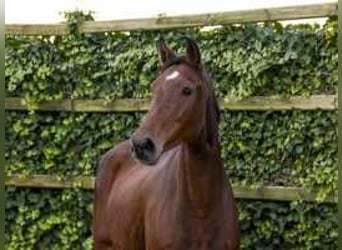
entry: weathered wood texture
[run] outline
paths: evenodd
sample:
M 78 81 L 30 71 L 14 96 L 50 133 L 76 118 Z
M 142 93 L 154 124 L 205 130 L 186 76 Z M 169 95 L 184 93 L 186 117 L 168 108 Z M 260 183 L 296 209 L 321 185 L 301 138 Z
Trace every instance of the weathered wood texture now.
M 309 97 L 293 96 L 288 98 L 274 97 L 265 97 L 261 96 L 253 97 L 237 101 L 219 100 L 220 110 L 246 110 L 255 111 L 278 110 L 290 110 L 294 109 L 305 110 L 313 110 L 317 109 L 328 110 L 333 110 L 337 109 L 337 96 L 333 95 L 318 95 Z M 70 100 L 52 101 L 40 104 L 37 106 L 36 110 L 43 111 L 57 111 L 80 112 L 126 112 L 147 111 L 151 102 L 146 99 L 121 99 L 111 102 L 107 102 L 103 100 Z M 5 110 L 27 110 L 27 107 L 22 99 L 18 98 L 5 98 Z
M 146 18 L 108 21 L 88 21 L 83 23 L 80 27 L 80 32 L 90 33 L 101 32 L 120 31 L 143 30 L 165 29 L 186 27 L 203 26 L 224 25 L 236 23 L 261 22 L 265 21 L 284 20 L 315 18 L 337 15 L 337 2 L 335 3 L 324 3 L 298 6 L 290 6 L 259 9 L 221 12 L 213 13 L 189 15 L 173 16 L 165 16 L 161 15 L 153 18 Z M 43 35 L 63 35 L 69 32 L 67 24 L 58 24 L 48 25 L 44 24 L 38 25 L 27 24 L 23 25 L 15 24 L 9 24 L 5 26 L 6 30 L 6 34 Z
M 269 200 L 282 201 L 288 201 L 301 200 L 314 202 L 317 201 L 316 194 L 300 187 L 269 186 L 258 187 L 256 188 L 233 185 L 234 196 L 239 199 Z M 7 186 L 42 188 L 79 188 L 92 190 L 94 187 L 94 177 L 86 176 L 71 178 L 67 180 L 61 180 L 55 176 L 45 175 L 35 175 L 26 177 L 18 175 L 15 175 L 11 177 L 7 177 L 5 184 Z M 337 192 L 324 200 L 324 202 L 331 203 L 338 203 L 338 197 Z

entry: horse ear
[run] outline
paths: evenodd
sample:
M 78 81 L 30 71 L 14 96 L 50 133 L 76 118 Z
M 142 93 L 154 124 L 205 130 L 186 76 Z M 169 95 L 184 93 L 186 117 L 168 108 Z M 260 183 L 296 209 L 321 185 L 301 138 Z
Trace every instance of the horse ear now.
M 157 49 L 159 57 L 159 62 L 161 66 L 163 66 L 165 62 L 172 58 L 173 57 L 175 57 L 175 53 L 166 45 L 165 41 L 161 38 L 157 41 Z
M 195 41 L 191 39 L 188 37 L 184 37 L 186 41 L 186 57 L 188 61 L 189 62 L 195 65 L 195 66 L 199 66 L 201 63 L 201 57 L 199 49 Z

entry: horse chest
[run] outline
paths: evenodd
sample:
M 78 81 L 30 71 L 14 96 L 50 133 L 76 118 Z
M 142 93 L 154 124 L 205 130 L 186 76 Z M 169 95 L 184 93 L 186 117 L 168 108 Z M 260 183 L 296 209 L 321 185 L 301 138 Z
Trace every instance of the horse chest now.
M 188 222 L 182 222 L 178 221 L 177 223 L 171 223 L 166 227 L 161 227 L 152 234 L 146 234 L 147 249 L 153 250 L 162 249 L 177 250 L 181 249 L 192 250 L 217 250 L 230 249 L 225 247 L 227 239 L 217 227 L 211 227 L 207 225 L 196 223 L 191 224 L 190 226 Z
M 146 229 L 145 235 L 147 244 L 147 249 L 168 249 L 172 250 L 185 249 L 189 250 L 193 249 L 199 250 L 222 249 L 230 249 L 224 247 L 225 243 L 227 239 L 225 231 L 225 227 L 222 227 L 222 221 L 217 218 L 204 219 L 192 218 L 188 211 L 183 210 L 170 203 L 160 208 L 155 207 L 154 213 L 150 217 L 145 227 Z

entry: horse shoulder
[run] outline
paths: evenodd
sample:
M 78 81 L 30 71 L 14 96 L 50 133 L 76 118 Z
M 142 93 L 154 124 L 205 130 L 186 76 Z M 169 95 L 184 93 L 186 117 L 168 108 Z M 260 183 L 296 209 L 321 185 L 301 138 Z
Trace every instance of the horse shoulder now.
M 126 141 L 122 142 L 105 153 L 101 158 L 98 165 L 96 180 L 100 183 L 103 179 L 108 178 L 108 174 L 112 172 L 116 172 L 117 169 L 128 160 L 130 152 L 129 143 L 129 141 Z
M 108 151 L 102 156 L 99 162 L 96 176 L 95 181 L 95 189 L 94 202 L 93 213 L 94 211 L 93 220 L 93 232 L 95 244 L 95 249 L 100 249 L 103 247 L 96 247 L 97 246 L 106 246 L 110 244 L 109 238 L 107 234 L 107 229 L 105 212 L 104 212 L 107 205 L 107 200 L 113 183 L 121 168 L 130 157 L 129 141 L 124 141 L 119 144 Z

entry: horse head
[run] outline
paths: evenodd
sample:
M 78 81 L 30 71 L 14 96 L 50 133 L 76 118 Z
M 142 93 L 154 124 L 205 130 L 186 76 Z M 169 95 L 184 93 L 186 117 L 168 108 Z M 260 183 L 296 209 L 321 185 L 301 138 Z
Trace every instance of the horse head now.
M 185 38 L 186 42 L 186 51 L 185 55 L 179 56 L 171 49 L 166 44 L 163 40 L 159 40 L 157 44 L 160 66 L 160 74 L 151 85 L 152 91 L 152 95 L 151 106 L 138 129 L 134 132 L 130 140 L 131 141 L 132 153 L 135 158 L 146 165 L 154 165 L 164 152 L 182 143 L 194 141 L 201 136 L 205 137 L 205 141 L 209 146 L 213 146 L 217 141 L 217 134 L 218 112 L 217 104 L 209 78 L 202 64 L 200 52 L 196 43 L 191 38 Z

